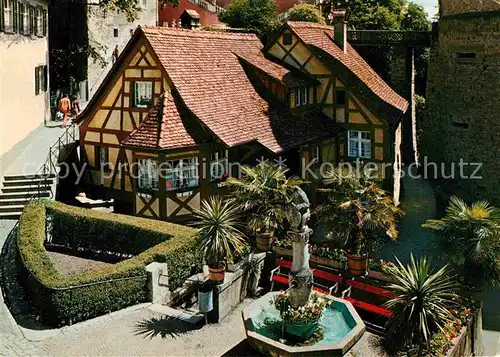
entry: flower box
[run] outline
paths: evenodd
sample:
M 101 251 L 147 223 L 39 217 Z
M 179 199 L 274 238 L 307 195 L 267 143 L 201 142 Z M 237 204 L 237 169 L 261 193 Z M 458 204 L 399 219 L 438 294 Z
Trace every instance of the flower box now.
M 286 256 L 293 257 L 293 250 L 289 248 L 284 248 L 276 246 L 272 248 L 276 254 L 280 256 Z
M 227 266 L 227 271 L 230 272 L 234 272 L 242 268 L 248 263 L 251 261 L 253 253 L 250 253 L 245 256 L 239 261 L 235 263 L 228 263 Z
M 368 277 L 378 280 L 388 282 L 394 282 L 395 280 L 391 278 L 391 276 L 381 272 L 368 270 Z
M 310 255 L 310 261 L 316 264 L 325 266 L 337 269 L 345 269 L 345 262 L 343 262 L 328 258 L 314 255 Z

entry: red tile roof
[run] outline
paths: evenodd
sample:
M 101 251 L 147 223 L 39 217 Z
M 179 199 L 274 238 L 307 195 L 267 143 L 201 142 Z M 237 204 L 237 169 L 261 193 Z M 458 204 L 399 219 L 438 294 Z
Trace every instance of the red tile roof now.
M 270 76 L 289 86 L 296 86 L 316 84 L 319 83 L 313 78 L 298 71 L 292 71 L 264 57 L 261 51 L 257 53 L 235 53 L 238 57 L 256 68 L 266 73 Z
M 185 128 L 171 93 L 167 93 L 159 98 L 157 105 L 153 107 L 138 128 L 134 131 L 123 141 L 123 145 L 145 148 L 164 149 L 176 149 L 196 146 L 196 144 Z
M 155 27 L 144 27 L 142 29 L 186 107 L 212 132 L 226 145 L 233 146 L 256 140 L 273 152 L 279 152 L 284 149 L 275 136 L 268 114 L 268 104 L 256 92 L 234 52 L 244 55 L 258 53 L 262 47 L 261 43 L 255 35 L 200 31 Z
M 321 58 L 322 61 L 328 63 L 332 60 L 339 62 L 344 66 L 362 82 L 371 92 L 391 106 L 404 113 L 408 107 L 408 102 L 394 91 L 366 62 L 354 49 L 351 45 L 347 44 L 347 52 L 342 51 L 333 41 L 334 31 L 332 26 L 317 24 L 316 23 L 287 21 L 286 23 L 300 38 L 305 44 L 321 51 L 314 51 L 320 56 L 325 54 L 331 56 L 330 58 Z M 340 75 L 343 71 L 335 71 Z

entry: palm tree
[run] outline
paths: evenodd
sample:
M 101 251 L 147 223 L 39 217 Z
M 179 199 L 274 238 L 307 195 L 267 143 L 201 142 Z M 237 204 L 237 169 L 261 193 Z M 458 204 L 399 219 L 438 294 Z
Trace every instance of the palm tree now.
M 286 177 L 284 170 L 278 167 L 274 167 L 264 161 L 255 167 L 250 167 L 246 166 L 242 167 L 242 179 L 230 178 L 227 181 L 228 187 L 233 191 L 237 201 L 248 214 L 248 227 L 257 233 L 258 239 L 258 248 L 262 250 L 267 250 L 275 230 L 283 228 L 283 224 L 286 218 L 284 209 L 285 205 L 291 198 L 291 188 L 303 182 L 295 178 L 290 179 Z
M 213 196 L 201 202 L 201 209 L 195 213 L 199 221 L 194 224 L 199 228 L 197 235 L 197 242 L 199 249 L 201 249 L 206 262 L 209 267 L 211 274 L 210 280 L 220 282 L 224 280 L 224 263 L 225 259 L 232 259 L 233 252 L 241 252 L 246 245 L 243 232 L 244 225 L 241 219 L 240 207 L 230 200 L 224 202 L 221 197 Z
M 397 224 L 398 218 L 404 213 L 401 209 L 395 206 L 391 197 L 374 183 L 368 180 L 363 174 L 346 172 L 336 168 L 328 174 L 329 179 L 324 181 L 329 187 L 329 193 L 327 201 L 318 210 L 318 217 L 326 233 L 335 238 L 340 239 L 348 254 L 348 263 L 352 273 L 363 273 L 366 269 L 368 251 L 373 251 L 383 238 L 388 237 L 396 240 L 398 236 Z
M 480 288 L 484 283 L 500 287 L 500 210 L 492 206 L 486 201 L 477 201 L 470 206 L 458 197 L 452 196 L 444 218 L 436 220 L 428 220 L 423 227 L 432 229 L 440 233 L 441 238 L 438 243 L 441 253 L 465 279 L 469 286 Z
M 396 265 L 389 272 L 395 282 L 387 286 L 399 296 L 388 301 L 385 306 L 392 310 L 392 316 L 387 323 L 388 342 L 396 345 L 396 348 L 410 347 L 415 345 L 420 349 L 424 343 L 428 343 L 432 334 L 443 328 L 453 317 L 449 309 L 457 303 L 453 300 L 455 296 L 455 291 L 458 287 L 447 266 L 443 267 L 436 272 L 432 272 L 431 265 L 424 256 L 417 261 L 410 254 L 410 262 L 406 267 L 396 257 Z

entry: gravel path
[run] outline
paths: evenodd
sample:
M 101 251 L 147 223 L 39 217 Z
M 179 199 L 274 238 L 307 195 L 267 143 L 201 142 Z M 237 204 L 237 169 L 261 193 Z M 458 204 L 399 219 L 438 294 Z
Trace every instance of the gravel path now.
M 48 254 L 56 268 L 61 275 L 74 275 L 84 273 L 88 271 L 110 265 L 110 263 L 82 258 L 61 253 L 48 251 Z

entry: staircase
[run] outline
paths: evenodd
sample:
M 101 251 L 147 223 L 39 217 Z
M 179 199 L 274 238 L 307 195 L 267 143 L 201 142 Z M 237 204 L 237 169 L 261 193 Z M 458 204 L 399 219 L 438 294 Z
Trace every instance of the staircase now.
M 55 183 L 57 174 L 59 173 L 59 163 L 63 161 L 71 150 L 71 146 L 78 142 L 78 127 L 74 125 L 68 127 L 61 137 L 50 147 L 46 160 L 35 174 L 30 174 L 26 175 L 22 174 L 6 175 L 2 178 L 2 183 L 0 195 L 0 220 L 5 219 L 19 219 L 24 208 L 30 201 L 37 199 L 55 199 L 56 186 Z
M 52 195 L 51 188 L 54 183 L 55 175 L 45 175 L 38 174 L 36 175 L 8 175 L 3 177 L 2 187 L 0 195 L 0 219 L 19 219 L 25 205 L 33 198 L 51 198 Z

